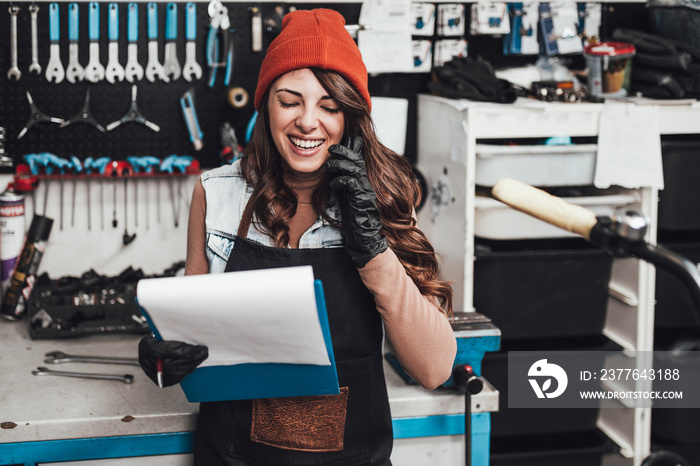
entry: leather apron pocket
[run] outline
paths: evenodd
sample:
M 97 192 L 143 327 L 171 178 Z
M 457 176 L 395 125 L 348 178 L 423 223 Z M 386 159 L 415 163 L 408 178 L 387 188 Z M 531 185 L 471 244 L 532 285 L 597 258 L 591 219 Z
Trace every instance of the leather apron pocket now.
M 349 388 L 342 387 L 338 395 L 308 396 L 260 399 L 253 400 L 251 430 L 251 440 L 278 448 L 300 451 L 319 452 L 334 452 L 343 450 Z

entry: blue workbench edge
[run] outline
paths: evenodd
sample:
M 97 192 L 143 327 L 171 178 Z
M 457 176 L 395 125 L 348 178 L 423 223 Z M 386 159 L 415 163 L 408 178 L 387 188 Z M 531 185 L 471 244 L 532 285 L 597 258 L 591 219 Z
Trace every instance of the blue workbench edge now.
M 194 432 L 165 433 L 103 437 L 67 439 L 0 444 L 0 465 L 17 464 L 29 465 L 36 463 L 134 457 L 143 456 L 182 454 L 192 453 L 194 446 Z M 450 414 L 419 417 L 396 418 L 392 420 L 395 439 L 452 435 L 465 435 L 464 414 Z M 488 437 L 490 429 L 490 413 L 472 413 L 472 434 L 484 434 Z

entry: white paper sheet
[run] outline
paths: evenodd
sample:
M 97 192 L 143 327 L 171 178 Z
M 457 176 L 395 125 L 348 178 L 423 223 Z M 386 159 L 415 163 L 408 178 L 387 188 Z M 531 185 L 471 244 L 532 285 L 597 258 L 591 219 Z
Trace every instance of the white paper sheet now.
M 413 17 L 410 0 L 365 0 L 362 5 L 360 12 L 359 23 L 367 28 L 358 31 L 357 42 L 369 74 L 393 72 L 412 72 L 414 67 L 411 32 Z
M 376 97 L 372 97 L 372 108 L 371 115 L 375 125 L 378 138 L 385 145 L 400 155 L 404 156 L 407 126 L 408 100 L 400 98 Z
M 594 185 L 599 188 L 606 188 L 613 185 L 634 189 L 641 187 L 654 187 L 663 190 L 663 167 L 661 155 L 661 144 L 659 130 L 659 109 L 655 106 L 638 106 L 630 103 L 614 102 L 607 100 L 600 115 L 600 125 L 598 139 L 598 149 L 594 179 Z
M 164 340 L 175 340 L 209 346 L 209 356 L 201 366 L 230 365 L 245 363 L 280 363 L 330 365 L 316 306 L 313 272 L 311 266 L 304 266 L 204 275 L 147 279 L 140 280 L 137 287 L 137 298 L 140 306 L 146 310 Z

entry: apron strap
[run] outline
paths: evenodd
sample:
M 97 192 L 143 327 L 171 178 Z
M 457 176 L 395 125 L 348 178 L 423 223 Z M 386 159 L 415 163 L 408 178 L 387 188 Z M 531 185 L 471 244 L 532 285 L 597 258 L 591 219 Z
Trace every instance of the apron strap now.
M 246 238 L 248 233 L 249 228 L 253 217 L 253 213 L 254 203 L 249 199 L 241 217 L 237 234 L 237 237 L 242 238 Z

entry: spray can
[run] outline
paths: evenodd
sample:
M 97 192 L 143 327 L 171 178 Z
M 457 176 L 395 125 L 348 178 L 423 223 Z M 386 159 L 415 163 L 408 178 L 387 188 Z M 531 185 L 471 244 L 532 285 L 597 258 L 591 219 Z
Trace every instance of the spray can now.
M 0 194 L 0 288 L 4 293 L 8 286 L 17 261 L 21 253 L 24 241 L 25 223 L 25 204 L 23 195 L 15 191 L 13 185 L 10 183 L 5 191 Z
M 3 299 L 0 314 L 10 320 L 19 320 L 23 318 L 27 308 L 27 303 L 36 282 L 36 274 L 45 250 L 46 243 L 49 237 L 53 222 L 50 218 L 34 214 L 21 254 L 14 271 L 8 288 Z

